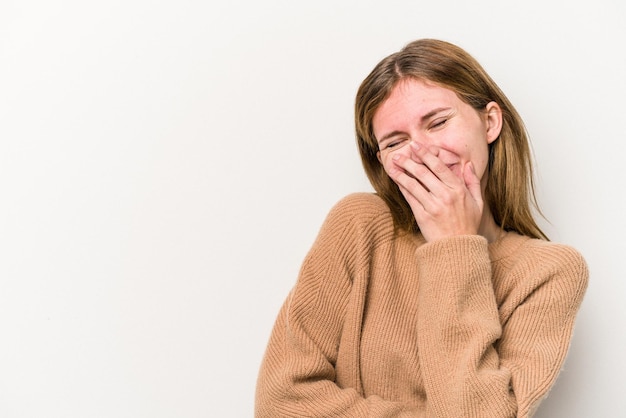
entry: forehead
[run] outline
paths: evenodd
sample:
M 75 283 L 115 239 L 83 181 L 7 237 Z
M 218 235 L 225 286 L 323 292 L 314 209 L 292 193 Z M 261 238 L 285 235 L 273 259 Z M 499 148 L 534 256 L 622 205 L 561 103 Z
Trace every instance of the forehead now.
M 453 105 L 457 105 L 460 101 L 455 92 L 448 88 L 444 87 L 432 82 L 418 79 L 404 79 L 394 86 L 390 94 L 376 111 L 375 116 L 382 113 L 392 108 L 398 109 L 407 107 L 417 112 L 424 111 L 423 113 L 429 112 L 433 106 L 438 106 L 444 104 Z
M 392 126 L 404 123 L 411 123 L 416 122 L 422 117 L 437 108 L 457 108 L 463 103 L 458 97 L 455 92 L 449 89 L 432 82 L 419 79 L 404 79 L 394 86 L 389 96 L 379 107 L 375 113 L 372 122 L 375 135 L 378 136 L 379 130 L 384 129 L 388 126 Z

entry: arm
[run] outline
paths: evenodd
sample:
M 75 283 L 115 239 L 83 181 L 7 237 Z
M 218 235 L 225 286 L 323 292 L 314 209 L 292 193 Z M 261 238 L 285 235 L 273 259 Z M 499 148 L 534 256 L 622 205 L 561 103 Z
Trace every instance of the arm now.
M 496 303 L 495 277 L 485 236 L 495 239 L 498 229 L 490 213 L 485 213 L 480 181 L 472 163 L 466 163 L 457 177 L 431 150 L 411 142 L 411 156 L 399 153 L 387 160 L 386 170 L 399 187 L 411 207 L 421 232 L 428 243 L 417 249 L 416 255 L 419 268 L 418 325 L 418 344 L 430 414 L 440 417 L 529 417 L 531 411 L 555 380 L 568 348 L 575 315 L 582 299 L 588 276 L 585 264 L 579 254 L 568 248 L 534 241 L 506 275 L 505 280 L 516 285 L 515 291 L 505 297 L 501 292 Z
M 380 210 L 355 204 L 355 198 L 342 202 L 331 211 L 303 265 L 298 281 L 280 312 L 272 333 L 261 368 L 257 384 L 255 417 L 418 417 L 414 410 L 400 403 L 386 401 L 377 396 L 363 397 L 358 387 L 340 387 L 336 382 L 336 366 L 346 316 L 349 300 L 355 293 L 355 277 L 364 273 L 360 267 L 368 256 L 368 251 L 374 240 L 370 233 L 371 226 L 380 220 Z
M 566 247 L 549 244 L 542 244 L 522 256 L 506 275 L 507 279 L 519 283 L 498 308 L 494 292 L 493 273 L 485 238 L 477 236 L 459 236 L 424 245 L 417 250 L 420 280 L 418 329 L 421 365 L 423 369 L 429 410 L 434 415 L 444 417 L 530 417 L 533 409 L 554 382 L 567 353 L 575 317 L 587 283 L 587 270 L 584 262 L 578 253 Z

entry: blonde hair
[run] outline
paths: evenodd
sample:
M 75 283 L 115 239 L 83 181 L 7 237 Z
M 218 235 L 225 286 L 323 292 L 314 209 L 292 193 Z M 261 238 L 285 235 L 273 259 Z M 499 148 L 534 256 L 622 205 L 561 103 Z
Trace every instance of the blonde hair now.
M 419 230 L 411 209 L 397 186 L 386 173 L 377 157 L 378 144 L 373 132 L 372 122 L 375 113 L 400 80 L 410 78 L 428 80 L 455 92 L 460 99 L 479 111 L 483 111 L 489 102 L 496 101 L 502 110 L 503 124 L 499 137 L 489 145 L 488 176 L 484 200 L 490 209 L 495 221 L 503 230 L 512 231 L 534 238 L 548 239 L 535 221 L 532 213 L 531 206 L 538 210 L 533 184 L 531 154 L 528 136 L 522 119 L 505 95 L 477 61 L 460 47 L 444 41 L 431 39 L 422 39 L 410 43 L 401 50 L 383 59 L 362 82 L 357 92 L 355 106 L 355 121 L 357 142 L 364 169 L 376 192 L 390 208 L 396 227 L 413 233 Z

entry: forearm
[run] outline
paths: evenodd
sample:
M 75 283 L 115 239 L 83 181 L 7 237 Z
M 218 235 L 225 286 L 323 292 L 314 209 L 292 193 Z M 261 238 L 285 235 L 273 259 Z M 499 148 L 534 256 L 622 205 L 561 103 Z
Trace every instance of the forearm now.
M 366 417 L 406 417 L 419 418 L 424 416 L 417 408 L 397 402 L 387 401 L 377 396 L 364 397 L 354 388 L 340 388 L 335 382 L 336 373 L 332 363 L 299 325 L 297 319 L 292 320 L 288 319 L 289 313 L 285 306 L 280 314 L 269 342 L 262 365 L 257 384 L 255 410 L 255 418 L 269 417 L 352 417 L 357 418 Z
M 418 327 L 418 343 L 420 351 L 420 363 L 424 371 L 424 380 L 430 408 L 437 416 L 452 417 L 478 416 L 503 418 L 516 416 L 516 399 L 510 388 L 511 372 L 501 366 L 499 356 L 494 346 L 502 333 L 491 277 L 491 268 L 486 239 L 478 236 L 463 236 L 424 246 L 418 250 L 418 261 L 420 265 L 420 277 Z

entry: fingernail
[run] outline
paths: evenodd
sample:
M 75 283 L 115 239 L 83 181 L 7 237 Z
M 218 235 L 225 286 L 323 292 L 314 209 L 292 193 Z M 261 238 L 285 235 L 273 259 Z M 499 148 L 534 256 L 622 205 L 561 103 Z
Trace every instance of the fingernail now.
M 400 157 L 400 156 L 396 154 L 397 155 L 393 155 L 392 158 L 393 161 L 399 161 Z
M 411 146 L 415 149 L 419 149 L 420 148 L 419 144 L 415 142 L 411 142 Z

